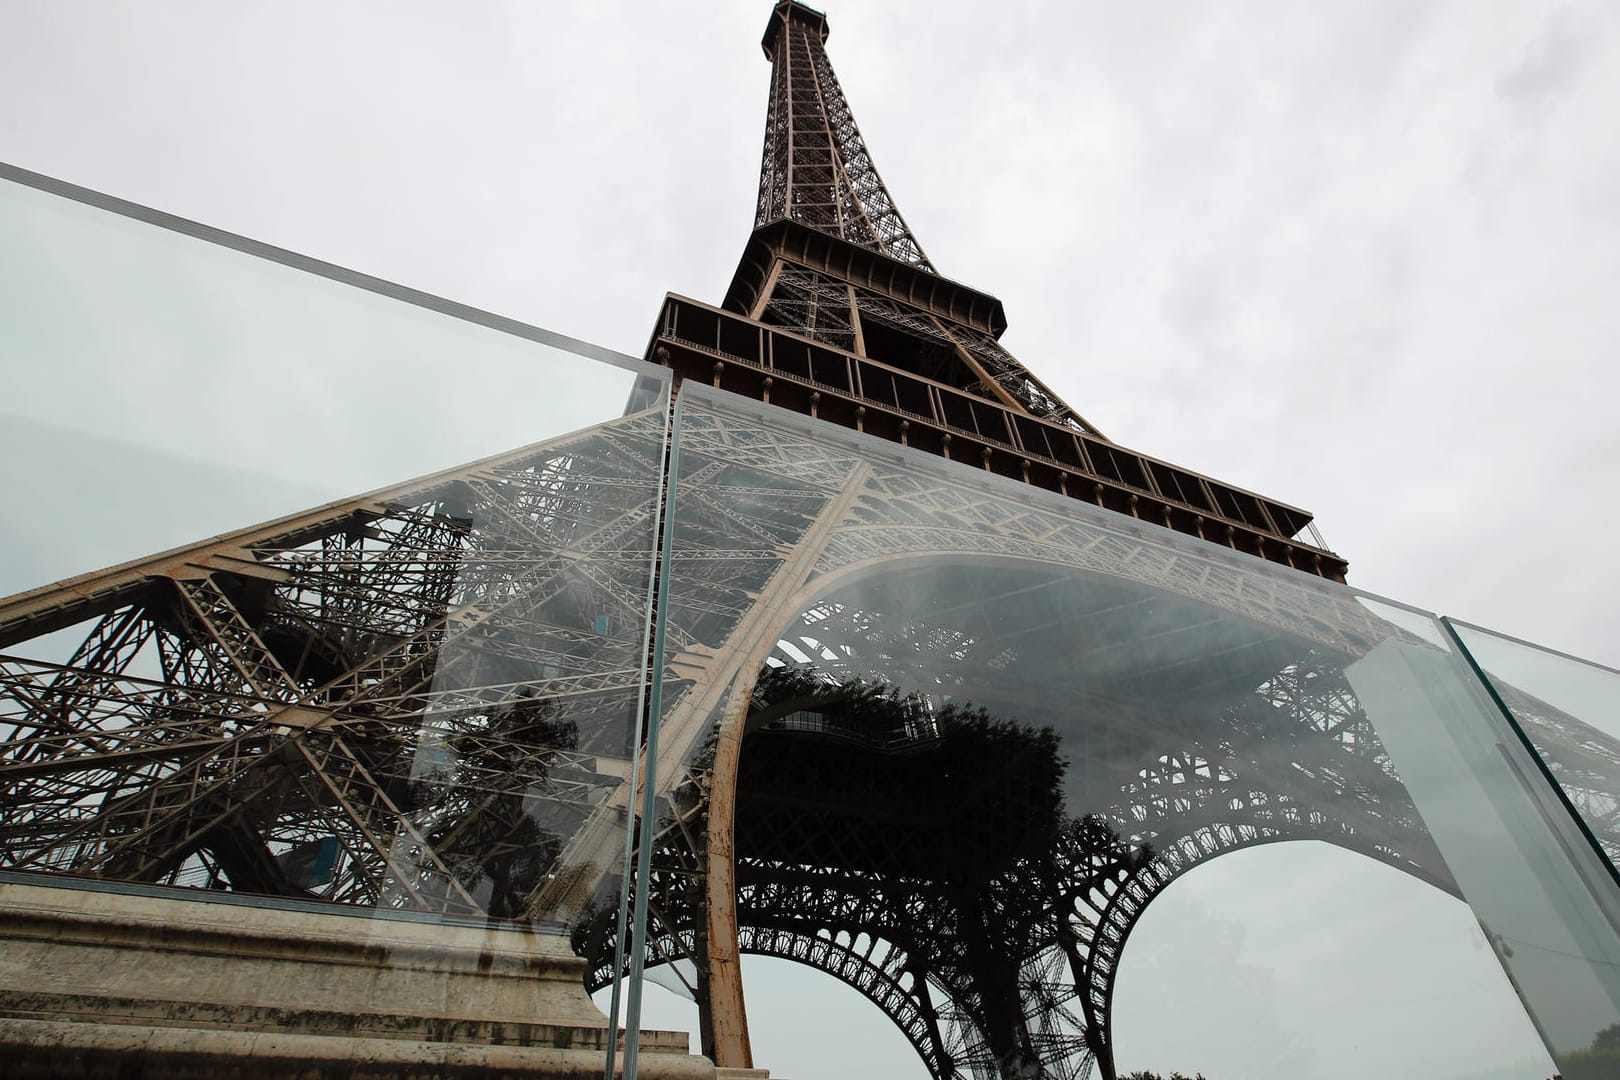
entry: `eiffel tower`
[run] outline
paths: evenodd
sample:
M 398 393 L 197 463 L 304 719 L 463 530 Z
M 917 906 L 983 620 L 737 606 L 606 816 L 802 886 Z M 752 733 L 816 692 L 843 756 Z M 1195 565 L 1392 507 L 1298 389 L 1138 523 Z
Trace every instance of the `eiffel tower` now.
M 1422 644 L 1340 587 L 1348 565 L 1320 542 L 1308 513 L 1114 443 L 998 343 L 1007 322 L 998 299 L 940 275 L 885 188 L 828 61 L 826 16 L 787 0 L 775 5 L 761 45 L 773 66 L 756 221 L 722 306 L 669 295 L 645 356 L 680 392 L 643 377 L 618 417 L 561 437 L 0 600 L 0 870 L 469 918 L 568 934 L 594 990 L 646 965 L 671 965 L 701 1005 L 703 1052 L 722 1067 L 752 1067 L 739 956 L 783 957 L 828 972 L 878 1005 L 936 1077 L 1115 1077 L 1110 1011 L 1123 946 L 1151 900 L 1194 866 L 1241 848 L 1297 839 L 1331 842 L 1459 896 L 1461 891 L 1356 690 L 1354 664 L 1381 643 Z M 636 830 L 649 856 L 632 889 L 647 918 L 633 935 L 619 915 L 625 836 Z M 1620 789 L 1620 766 L 1587 756 L 1586 784 L 1602 800 Z M 638 787 L 654 811 L 635 825 Z
M 1040 683 L 1054 696 L 1074 691 L 1065 657 L 1030 648 L 1030 638 L 1078 617 L 1057 602 L 1032 618 L 1027 595 L 1060 587 L 1061 571 L 1087 566 L 1085 538 L 1064 542 L 1016 499 L 978 497 L 974 536 L 954 535 L 933 553 L 944 564 L 975 554 L 1024 557 L 1046 568 L 1020 577 L 941 570 L 959 613 L 936 623 L 826 591 L 842 564 L 900 564 L 930 550 L 918 523 L 960 509 L 960 494 L 920 490 L 781 430 L 713 417 L 714 432 L 686 417 L 678 490 L 712 510 L 690 524 L 696 545 L 726 558 L 672 557 L 667 617 L 679 647 L 667 668 L 665 731 L 686 732 L 689 746 L 660 755 L 679 765 L 650 886 L 656 900 L 646 963 L 691 960 L 707 1055 L 727 1065 L 751 1062 L 737 957 L 743 952 L 807 963 L 857 988 L 891 1018 L 935 1076 L 1114 1075 L 1108 1018 L 1120 948 L 1148 901 L 1193 865 L 1238 847 L 1290 837 L 1328 838 L 1451 890 L 1455 888 L 1339 671 L 1316 656 L 1321 645 L 1355 651 L 1334 634 L 1287 656 L 1268 654 L 1239 678 L 1251 697 L 1229 704 L 1221 732 L 1178 743 L 1154 729 L 1176 705 L 1132 685 L 1132 707 L 1096 726 L 1121 768 L 1089 779 L 1107 793 L 1055 852 L 1054 896 L 1022 932 L 989 944 L 1017 959 L 975 968 L 963 935 L 919 913 L 952 910 L 944 888 L 915 859 L 965 827 L 961 808 L 943 811 L 919 832 L 914 821 L 952 740 L 918 718 L 855 722 L 842 714 L 900 666 L 910 691 L 944 671 L 979 703 L 1027 716 Z M 1007 321 L 996 298 L 939 275 L 880 178 L 828 59 L 826 16 L 799 3 L 779 3 L 761 41 L 772 75 L 755 228 L 721 308 L 669 296 L 648 355 L 690 385 L 700 382 L 1333 581 L 1344 581 L 1346 562 L 1319 545 L 1307 513 L 1114 444 L 998 343 Z M 1307 752 L 1347 778 L 1323 792 L 1242 791 L 1259 763 L 1222 762 L 1210 742 L 1250 743 L 1273 712 L 1288 712 L 1313 744 Z M 981 794 L 968 813 L 1000 815 L 969 875 L 992 890 L 1014 881 L 989 853 L 1014 847 L 1033 810 Z M 787 695 L 795 721 L 754 679 L 811 668 L 820 682 Z M 1016 650 L 1025 684 L 1007 701 L 1005 680 L 973 666 Z M 1354 789 L 1358 820 L 1325 822 L 1304 808 L 1341 800 Z M 593 939 L 594 986 L 612 979 L 610 940 Z M 1238 597 L 1204 585 L 1187 594 L 1229 607 Z M 859 537 L 825 533 L 859 516 Z M 1224 804 L 1221 815 L 1202 818 L 1192 807 Z M 911 580 L 933 582 L 934 572 L 906 568 Z M 1376 639 L 1361 614 L 1340 613 Z M 746 507 L 724 492 L 747 489 Z

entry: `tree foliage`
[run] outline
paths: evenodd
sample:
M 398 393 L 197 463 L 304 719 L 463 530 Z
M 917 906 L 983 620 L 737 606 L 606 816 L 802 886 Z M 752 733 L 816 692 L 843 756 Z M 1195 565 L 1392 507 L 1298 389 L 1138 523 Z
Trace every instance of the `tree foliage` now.
M 1613 1080 L 1620 1077 L 1620 1024 L 1615 1024 L 1599 1032 L 1590 1047 L 1584 1050 L 1560 1055 L 1561 1074 L 1562 1080 Z

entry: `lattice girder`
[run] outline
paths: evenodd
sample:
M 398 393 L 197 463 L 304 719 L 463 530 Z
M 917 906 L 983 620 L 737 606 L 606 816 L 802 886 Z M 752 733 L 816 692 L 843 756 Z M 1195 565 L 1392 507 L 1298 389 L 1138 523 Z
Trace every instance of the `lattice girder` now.
M 559 855 L 564 838 L 624 786 L 632 717 L 645 679 L 645 609 L 665 428 L 662 408 L 548 442 L 0 603 L 0 631 L 12 653 L 0 658 L 0 865 L 423 909 L 516 915 Z M 78 620 L 83 643 L 59 660 L 45 637 Z
M 925 270 L 933 270 L 879 178 L 823 48 L 825 33 L 825 18 L 794 2 L 778 4 L 765 42 L 773 67 L 756 227 L 788 217 Z
M 934 270 L 880 178 L 824 49 L 828 23 L 823 15 L 791 0 L 777 4 L 763 44 L 773 66 L 756 215 L 756 237 L 771 234 L 769 227 L 785 221 L 796 223 L 931 277 Z M 817 340 L 976 392 L 1010 408 L 1096 435 L 1101 434 L 999 345 L 999 302 L 991 300 L 997 321 L 991 334 L 976 326 L 944 322 L 935 311 L 858 286 L 846 266 L 831 275 L 795 260 L 786 250 L 774 251 L 762 282 L 748 312 L 751 318 L 797 330 Z M 860 326 L 867 319 L 889 328 L 870 352 Z M 971 292 L 935 276 L 931 291 Z
M 1455 886 L 1342 672 L 1345 662 L 1396 631 L 1353 600 L 1281 574 L 1250 574 L 1155 543 L 1147 532 L 1112 529 L 917 466 L 870 462 L 863 477 L 835 442 L 718 409 L 687 408 L 679 426 L 681 477 L 668 621 L 718 656 L 735 651 L 743 621 L 774 611 L 774 639 L 758 662 L 813 670 L 831 683 L 874 677 L 919 690 L 930 709 L 968 700 L 1002 716 L 1048 717 L 1055 701 L 1085 721 L 1064 799 L 1095 814 L 1121 846 L 1018 867 L 1016 894 L 990 874 L 962 927 L 1026 927 L 999 974 L 974 963 L 970 937 L 929 921 L 959 902 L 928 869 L 935 850 L 903 807 L 930 812 L 905 773 L 930 754 L 926 724 L 868 746 L 812 715 L 748 720 L 733 821 L 740 939 L 856 979 L 845 955 L 799 938 L 830 934 L 838 944 L 883 942 L 914 982 L 891 969 L 885 983 L 863 967 L 858 976 L 939 1075 L 1069 1075 L 1113 1067 L 1107 1016 L 1120 949 L 1146 904 L 1187 867 L 1237 848 L 1287 839 L 1325 840 L 1449 889 Z M 682 865 L 684 888 L 659 897 L 661 916 L 677 927 L 702 927 L 703 913 L 678 910 L 707 864 L 701 843 Z M 786 599 L 764 596 L 782 581 L 791 550 L 795 567 L 813 553 L 814 573 Z M 921 1017 L 916 978 L 930 988 L 943 1058 Z M 681 701 L 699 694 L 711 668 L 682 668 Z M 996 1013 L 997 984 L 1020 987 L 1017 1017 Z M 687 542 L 732 557 L 731 569 L 679 554 Z M 816 907 L 816 894 L 860 897 L 850 910 Z M 710 760 L 699 756 L 687 772 L 712 785 Z M 870 792 L 890 792 L 890 809 L 869 807 Z M 961 825 L 933 826 L 961 847 Z M 749 492 L 736 502 L 709 487 Z M 726 506 L 748 505 L 745 526 Z M 798 493 L 778 506 L 772 489 Z
M 1532 743 L 1540 757 L 1613 866 L 1620 868 L 1620 744 L 1612 736 L 1543 700 L 1492 675 L 1492 685 Z

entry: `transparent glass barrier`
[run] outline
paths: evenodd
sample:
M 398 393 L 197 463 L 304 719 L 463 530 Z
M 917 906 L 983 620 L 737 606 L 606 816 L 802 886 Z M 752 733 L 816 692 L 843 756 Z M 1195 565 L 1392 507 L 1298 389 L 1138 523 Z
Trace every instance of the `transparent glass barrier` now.
M 1620 1018 L 1616 933 L 1531 795 L 1501 718 L 1431 616 L 984 473 L 687 383 L 678 402 L 672 479 L 657 782 L 661 824 L 651 862 L 647 957 L 719 999 L 713 1033 L 722 1043 L 740 1005 L 724 944 L 734 931 L 742 952 L 787 958 L 831 973 L 878 1004 L 937 1075 L 1079 1075 L 1097 1065 L 1226 1076 L 1552 1076 L 1552 1060 L 1584 1049 Z
M 1476 627 L 1447 620 L 1537 753 L 1609 863 L 1620 872 L 1620 672 Z
M 667 423 L 667 378 L 625 357 L 88 194 L 48 190 L 12 172 L 0 184 L 0 476 L 8 495 L 0 511 L 0 737 L 0 868 L 441 915 L 520 920 L 559 931 L 615 905 L 648 643 L 648 615 Z
M 230 237 L 220 238 L 288 260 L 284 263 L 26 185 L 0 173 L 0 471 L 10 497 L 0 509 L 0 528 L 11 541 L 0 579 L 4 594 L 523 446 L 621 416 L 639 379 L 662 376 L 591 347 Z
M 1563 796 L 1563 807 L 1579 824 L 1587 842 L 1600 853 L 1615 880 L 1620 880 L 1620 672 L 1453 620 L 1446 620 L 1525 741 L 1529 743 Z M 1570 1080 L 1591 1076 L 1620 1076 L 1620 1026 L 1601 1032 L 1588 1049 L 1560 1059 Z

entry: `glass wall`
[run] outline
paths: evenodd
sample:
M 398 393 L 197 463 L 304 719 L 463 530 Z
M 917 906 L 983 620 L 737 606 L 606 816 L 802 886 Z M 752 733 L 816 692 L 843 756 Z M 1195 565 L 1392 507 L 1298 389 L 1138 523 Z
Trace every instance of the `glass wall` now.
M 790 958 L 839 975 L 885 1009 L 936 1073 L 1020 1075 L 1029 1066 L 1083 1068 L 1088 1060 L 1219 1075 L 1551 1076 L 1544 1043 L 1560 1058 L 1583 1051 L 1620 1019 L 1612 894 L 1597 894 L 1570 863 L 1562 831 L 1527 790 L 1524 753 L 1433 617 L 1051 494 L 689 383 L 680 391 L 672 472 L 658 787 L 665 802 L 651 873 L 653 955 L 723 959 L 709 940 L 733 913 L 698 910 L 691 880 L 726 881 L 742 951 Z M 1227 916 L 1267 929 L 1268 991 L 1236 1003 L 1247 1017 L 1175 1060 L 1153 1060 L 1178 1044 L 1176 1017 L 1142 1021 L 1202 960 L 1195 955 L 1143 982 L 1131 958 L 1150 955 L 1148 907 L 1160 897 L 1220 898 Z M 710 845 L 717 821 L 735 823 L 735 857 Z M 1279 1044 L 1254 1033 L 1281 1032 L 1305 1056 L 1273 1060 Z M 1115 1013 L 1155 1042 L 1128 1046 Z M 1115 992 L 1134 978 L 1129 1007 Z M 1161 943 L 1185 932 L 1159 925 Z
M 1620 882 L 1620 672 L 1474 626 L 1446 619 L 1447 626 L 1523 744 L 1532 750 L 1539 774 L 1526 765 L 1525 785 L 1540 796 L 1541 810 L 1551 822 L 1574 825 L 1560 832 L 1569 864 L 1584 873 L 1590 893 L 1613 899 L 1615 882 Z M 1603 1030 L 1588 1050 L 1560 1058 L 1568 1077 L 1620 1075 L 1620 1027 Z M 1559 853 L 1549 851 L 1549 858 L 1557 862 Z M 1598 852 L 1598 859 L 1587 858 L 1588 851 Z
M 1474 626 L 1447 620 L 1495 695 L 1532 747 L 1611 866 L 1620 869 L 1620 672 Z
M 0 778 L 0 885 L 40 875 L 128 894 L 236 898 L 264 909 L 336 904 L 394 925 L 538 927 L 554 951 L 583 955 L 591 988 L 613 982 L 631 932 L 663 982 L 711 1002 L 712 1051 L 747 1042 L 734 950 L 814 966 L 871 999 L 937 1076 L 1081 1075 L 1091 1068 L 1252 1077 L 1598 1075 L 1620 1030 L 1620 918 L 1614 872 L 1620 737 L 1613 692 L 1620 675 L 992 475 L 694 384 L 683 386 L 671 428 L 668 373 L 584 344 L 12 170 L 0 172 L 0 483 Z M 653 810 L 633 927 L 621 917 L 627 832 L 644 763 Z M 659 718 L 639 762 L 637 730 L 647 707 Z
M 662 491 L 667 375 L 604 350 L 12 170 L 0 176 L 0 338 L 7 392 L 0 404 L 0 530 L 8 547 L 0 578 L 0 764 L 0 867 L 278 898 L 528 921 L 561 932 L 617 896 L 648 644 L 649 594 Z

